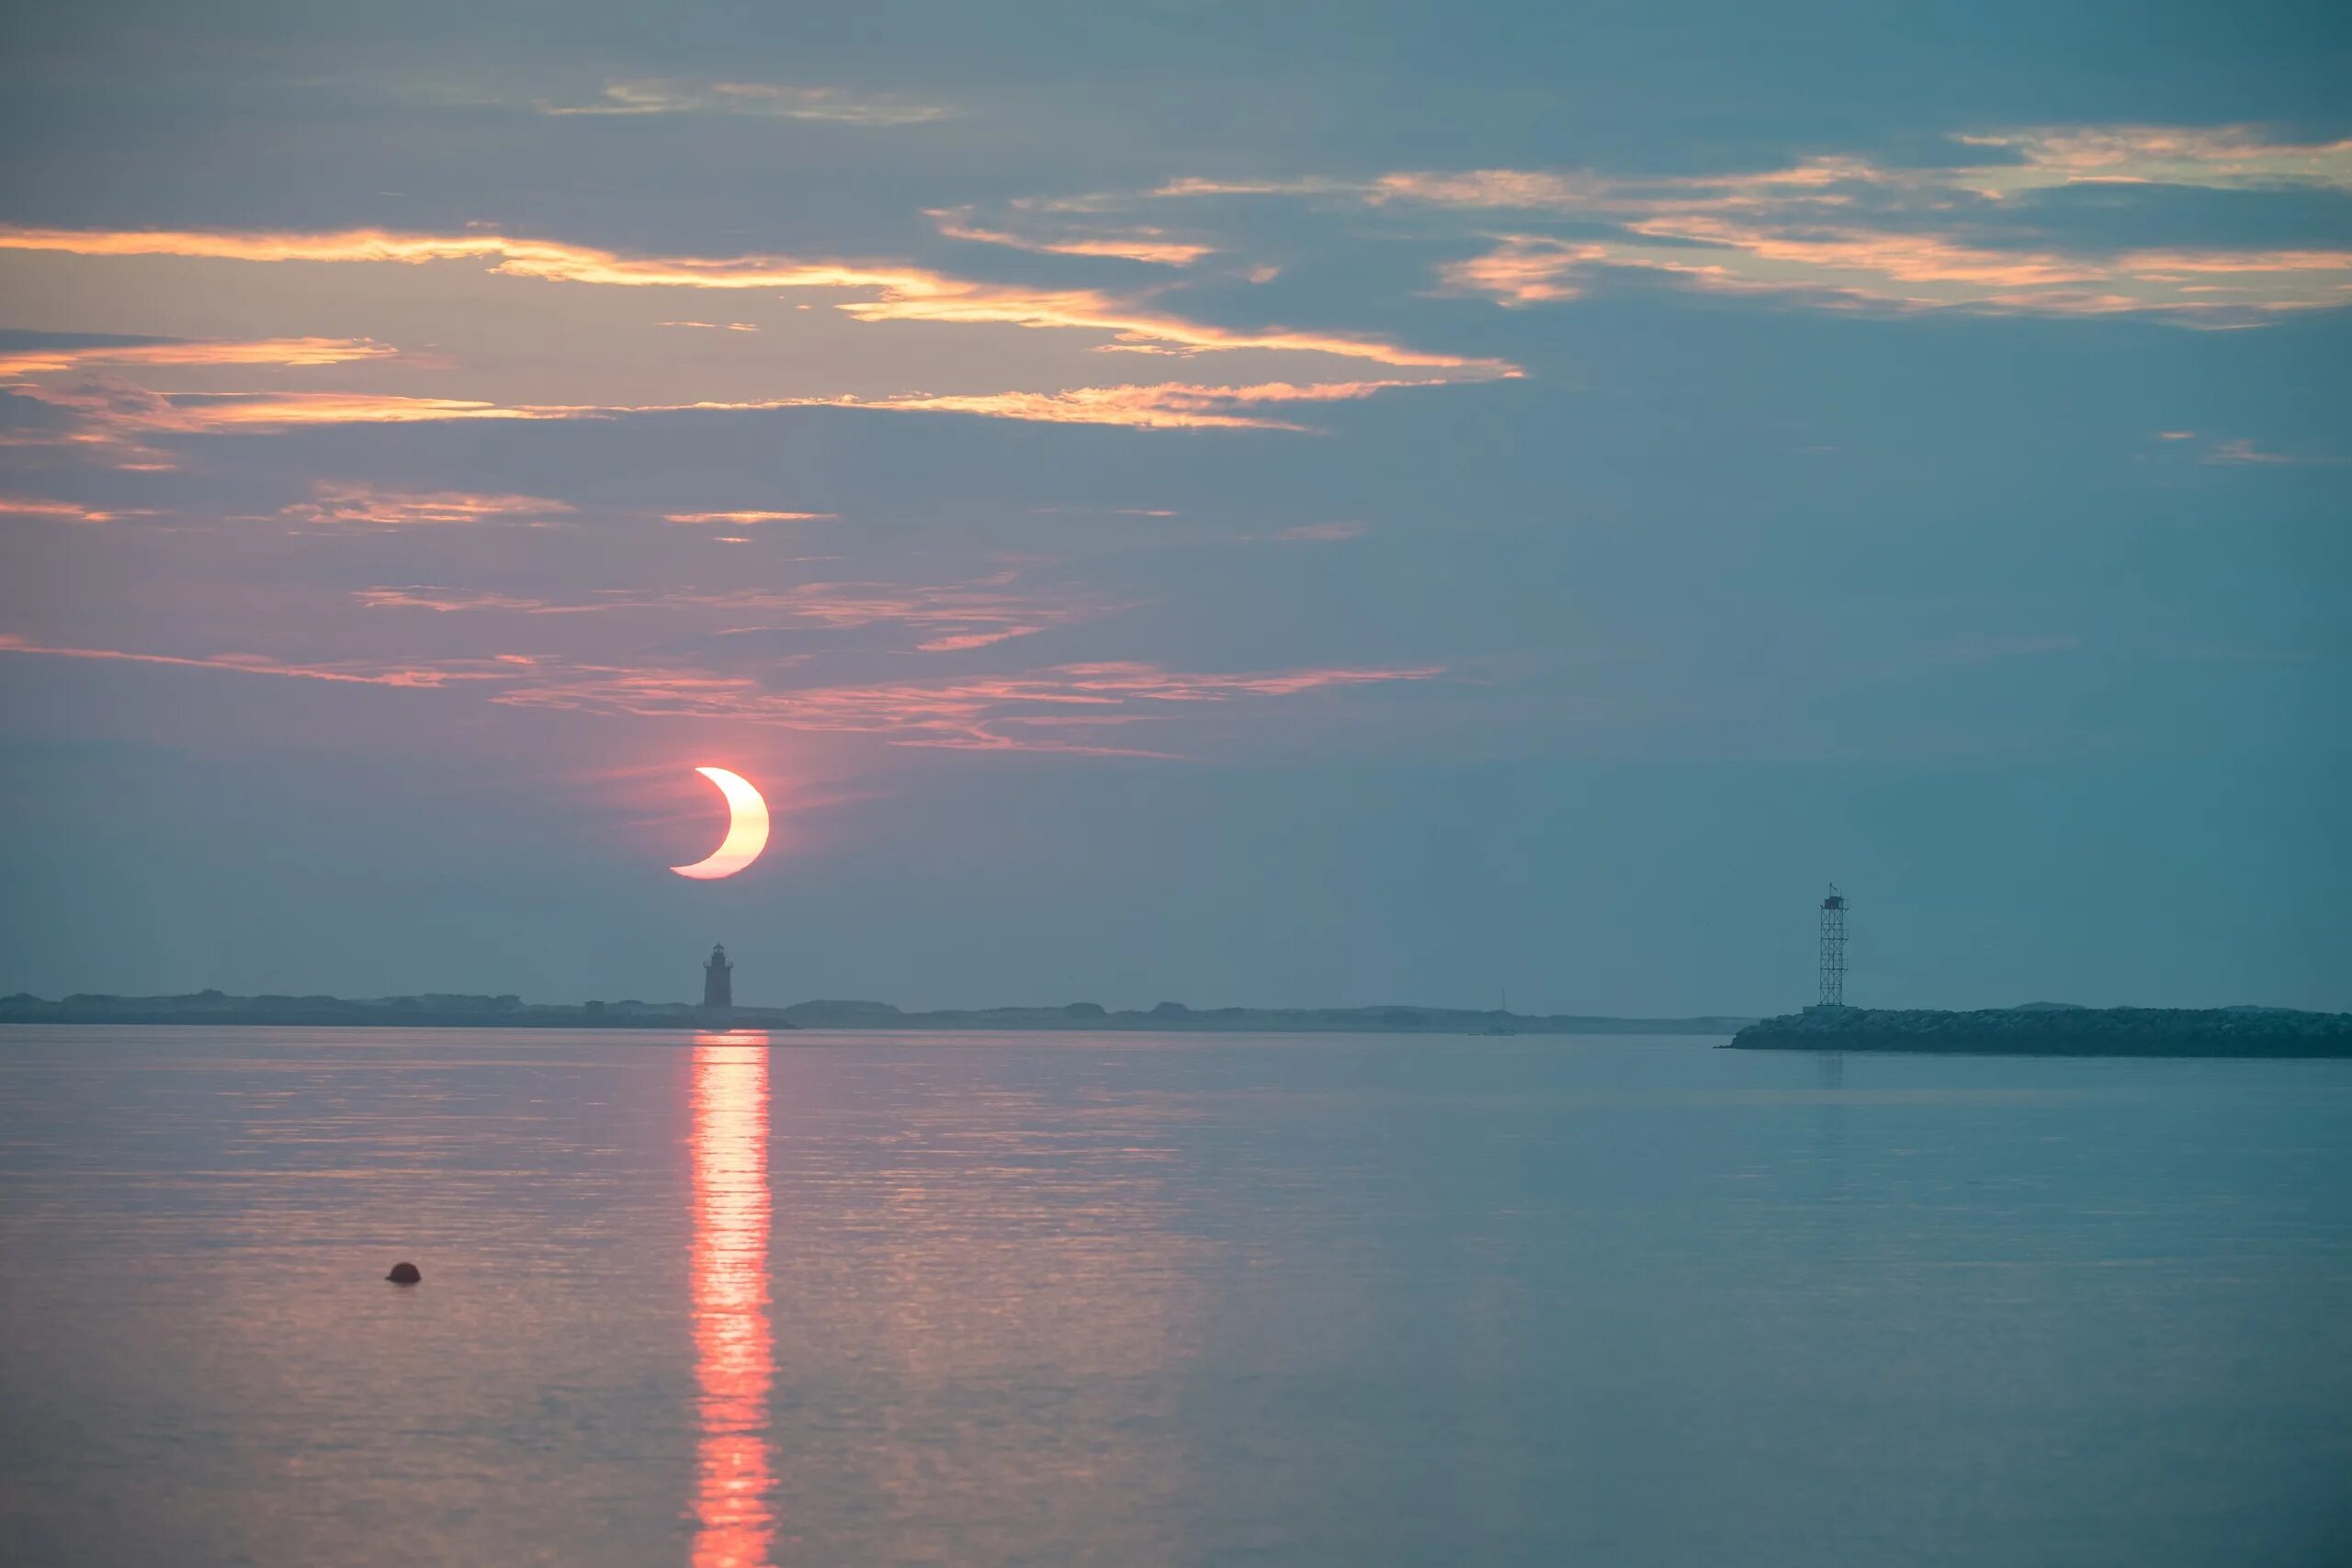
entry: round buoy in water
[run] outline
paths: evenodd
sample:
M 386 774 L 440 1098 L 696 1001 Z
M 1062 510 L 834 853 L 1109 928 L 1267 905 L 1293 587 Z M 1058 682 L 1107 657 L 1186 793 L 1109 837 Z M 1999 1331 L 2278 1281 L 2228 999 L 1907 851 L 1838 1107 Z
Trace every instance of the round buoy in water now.
M 403 1284 L 413 1284 L 421 1281 L 421 1271 L 412 1263 L 403 1261 L 395 1264 L 386 1278 L 389 1281 Z

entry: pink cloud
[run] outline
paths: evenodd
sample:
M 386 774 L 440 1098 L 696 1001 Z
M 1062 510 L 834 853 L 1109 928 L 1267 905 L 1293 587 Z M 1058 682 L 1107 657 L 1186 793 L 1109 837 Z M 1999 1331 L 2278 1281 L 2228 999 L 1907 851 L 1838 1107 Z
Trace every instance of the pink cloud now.
M 1184 672 L 1140 662 L 1069 664 L 1004 676 L 775 689 L 753 677 L 681 668 L 577 663 L 515 654 L 423 663 L 303 663 L 243 653 L 192 657 L 96 648 L 47 645 L 0 633 L 0 653 L 118 662 L 425 691 L 457 686 L 478 691 L 498 705 L 639 718 L 714 718 L 804 731 L 868 735 L 893 745 L 1164 757 L 1163 750 L 1092 745 L 1032 733 L 1085 720 L 1091 726 L 1140 722 L 1200 706 L 1432 680 L 1444 673 L 1439 667 L 1317 669 L 1249 673 Z
M 664 513 L 666 522 L 683 525 L 716 525 L 737 526 L 783 522 L 824 521 L 835 520 L 837 514 L 827 513 L 784 511 L 734 511 L 729 512 L 677 513 Z
M 20 497 L 0 497 L 0 517 L 17 517 L 48 519 L 78 524 L 104 524 L 133 517 L 143 517 L 156 515 L 151 509 L 97 509 L 82 503 Z

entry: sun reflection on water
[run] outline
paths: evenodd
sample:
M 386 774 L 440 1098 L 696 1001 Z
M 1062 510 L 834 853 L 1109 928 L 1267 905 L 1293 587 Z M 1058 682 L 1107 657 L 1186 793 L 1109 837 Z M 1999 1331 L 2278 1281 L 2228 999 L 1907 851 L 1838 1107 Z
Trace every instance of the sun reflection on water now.
M 774 1487 L 767 1433 L 775 1363 L 769 1313 L 768 1247 L 770 1235 L 768 1038 L 763 1032 L 695 1035 L 692 1074 L 693 1224 L 691 1266 L 700 1431 L 692 1568 L 752 1568 L 767 1563 L 775 1530 Z

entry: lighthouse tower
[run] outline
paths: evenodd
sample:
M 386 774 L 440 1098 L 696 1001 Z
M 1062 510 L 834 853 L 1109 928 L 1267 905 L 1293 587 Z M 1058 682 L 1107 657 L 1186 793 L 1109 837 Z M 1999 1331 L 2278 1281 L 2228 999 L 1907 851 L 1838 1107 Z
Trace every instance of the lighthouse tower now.
M 702 1006 L 707 1010 L 729 1010 L 732 1008 L 731 990 L 731 964 L 726 955 L 723 945 L 715 944 L 710 957 L 705 965 L 705 983 Z

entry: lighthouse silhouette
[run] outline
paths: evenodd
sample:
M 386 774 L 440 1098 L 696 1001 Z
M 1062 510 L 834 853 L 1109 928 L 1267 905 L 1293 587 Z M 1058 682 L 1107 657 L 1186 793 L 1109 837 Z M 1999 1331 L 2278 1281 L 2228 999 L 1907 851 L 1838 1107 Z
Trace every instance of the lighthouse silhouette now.
M 726 955 L 723 944 L 715 944 L 710 957 L 705 965 L 705 982 L 702 1006 L 707 1010 L 731 1010 L 731 964 Z

